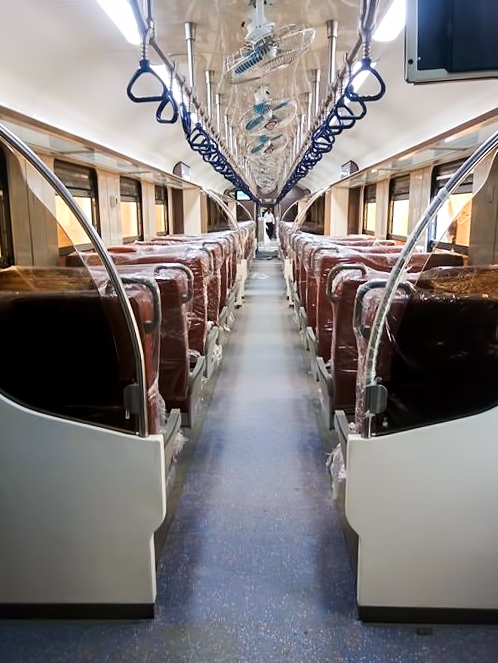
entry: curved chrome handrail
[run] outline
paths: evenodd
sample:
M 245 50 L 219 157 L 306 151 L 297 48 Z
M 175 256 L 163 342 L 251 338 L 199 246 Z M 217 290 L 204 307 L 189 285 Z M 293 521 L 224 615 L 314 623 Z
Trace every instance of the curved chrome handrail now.
M 363 388 L 367 389 L 376 385 L 376 367 L 382 335 L 382 331 L 386 323 L 388 313 L 404 274 L 405 267 L 412 256 L 420 238 L 430 223 L 450 196 L 481 161 L 493 151 L 498 145 L 498 130 L 480 146 L 464 163 L 448 181 L 431 202 L 411 233 L 387 280 L 385 293 L 376 312 L 367 349 L 367 357 L 362 378 Z M 363 437 L 371 438 L 371 430 L 369 425 L 363 427 Z
M 22 155 L 45 179 L 66 203 L 90 239 L 108 273 L 122 308 L 132 345 L 137 374 L 138 390 L 138 433 L 140 437 L 148 437 L 148 424 L 146 390 L 145 360 L 138 328 L 129 299 L 126 294 L 125 288 L 113 262 L 102 240 L 68 190 L 60 180 L 30 148 L 4 125 L 0 122 L 0 137 L 11 147 Z

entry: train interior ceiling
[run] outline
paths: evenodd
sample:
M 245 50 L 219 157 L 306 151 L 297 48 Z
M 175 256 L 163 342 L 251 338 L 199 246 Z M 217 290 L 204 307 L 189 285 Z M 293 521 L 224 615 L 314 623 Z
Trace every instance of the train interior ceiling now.
M 498 648 L 497 462 L 498 374 L 496 346 L 498 323 L 498 53 L 491 36 L 498 28 L 498 10 L 479 0 L 471 12 L 462 0 L 436 4 L 425 0 L 44 0 L 3 0 L 0 42 L 0 408 L 0 659 L 6 663 L 35 661 L 43 642 L 47 662 L 56 661 L 393 661 L 491 661 Z M 25 619 L 114 619 L 97 632 L 94 623 L 12 622 Z M 375 631 L 366 622 L 398 624 Z M 133 637 L 137 650 L 121 644 Z

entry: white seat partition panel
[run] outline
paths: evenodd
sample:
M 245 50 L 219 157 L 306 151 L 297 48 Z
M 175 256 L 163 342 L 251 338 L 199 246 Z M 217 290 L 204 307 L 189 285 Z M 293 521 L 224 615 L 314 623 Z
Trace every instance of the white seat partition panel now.
M 156 592 L 155 556 L 153 536 L 166 515 L 166 501 L 163 435 L 153 435 L 146 438 L 61 419 L 29 410 L 0 395 L 0 569 L 0 617 L 143 617 L 152 616 Z
M 351 434 L 348 439 L 347 462 L 346 511 L 348 521 L 359 537 L 358 578 L 357 595 L 360 617 L 368 620 L 403 619 L 403 609 L 407 622 L 418 616 L 413 610 L 425 609 L 428 620 L 445 621 L 444 611 L 452 611 L 447 617 L 449 621 L 496 621 L 498 614 L 498 495 L 498 407 L 481 414 L 425 427 L 367 439 Z

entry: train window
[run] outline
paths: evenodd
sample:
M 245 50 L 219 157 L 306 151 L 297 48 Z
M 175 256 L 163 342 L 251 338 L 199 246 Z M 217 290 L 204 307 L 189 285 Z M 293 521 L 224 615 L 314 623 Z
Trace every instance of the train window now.
M 376 184 L 366 185 L 364 189 L 364 195 L 362 232 L 368 234 L 375 234 L 376 226 Z
M 94 169 L 70 163 L 54 160 L 54 172 L 70 192 L 96 230 L 100 233 L 98 206 L 97 177 Z M 83 247 L 89 244 L 89 239 L 85 231 L 80 225 L 77 219 L 60 196 L 56 195 L 55 206 L 56 218 L 58 222 L 58 245 L 61 253 L 66 253 L 72 250 L 73 246 Z
M 156 235 L 165 235 L 169 233 L 169 221 L 168 198 L 168 192 L 167 187 L 155 185 L 155 231 Z
M 313 234 L 322 235 L 324 234 L 325 213 L 325 193 L 316 199 L 311 205 L 306 212 L 305 219 L 301 229 Z
M 120 201 L 121 221 L 123 242 L 129 242 L 143 238 L 143 230 L 141 200 L 141 188 L 140 181 L 125 177 L 120 177 Z
M 395 178 L 390 181 L 389 207 L 388 230 L 387 237 L 394 239 L 405 240 L 408 235 L 409 194 L 410 182 L 409 176 L 402 176 L 404 177 Z
M 208 197 L 207 202 L 208 231 L 209 232 L 213 232 L 230 229 L 230 227 L 226 213 L 216 201 Z
M 473 177 L 471 173 L 466 179 L 450 197 L 443 206 L 434 220 L 429 230 L 429 248 L 432 249 L 436 243 L 442 248 L 454 250 L 459 253 L 468 253 L 472 206 L 472 193 Z M 444 187 L 448 180 L 462 164 L 463 160 L 438 166 L 433 169 L 432 190 L 433 197 Z
M 8 190 L 8 185 L 7 166 L 3 150 L 0 147 L 0 266 L 3 267 L 13 264 L 13 253 L 12 246 L 11 225 L 9 199 Z

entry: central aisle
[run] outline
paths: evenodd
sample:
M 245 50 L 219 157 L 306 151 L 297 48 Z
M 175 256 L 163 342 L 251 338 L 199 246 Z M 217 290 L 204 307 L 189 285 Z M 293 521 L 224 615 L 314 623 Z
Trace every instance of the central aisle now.
M 330 616 L 334 613 L 336 625 L 354 618 L 354 586 L 332 501 L 325 465 L 327 458 L 321 444 L 293 314 L 285 298 L 281 264 L 275 260 L 255 260 L 246 295 L 246 304 L 238 315 L 218 383 L 192 461 L 186 484 L 164 549 L 158 589 L 158 609 L 164 622 L 180 627 L 175 636 L 184 638 L 192 661 L 307 661 L 326 633 L 330 643 Z M 191 650 L 200 647 L 197 656 Z M 175 632 L 168 628 L 168 638 Z
M 273 261 L 254 261 L 244 308 L 239 311 L 230 344 L 201 435 L 191 450 L 190 468 L 164 548 L 158 578 L 158 593 L 155 620 L 140 622 L 0 622 L 0 663 L 400 663 L 492 663 L 498 650 L 498 629 L 435 628 L 430 637 L 421 637 L 410 627 L 368 627 L 355 619 L 355 589 L 339 521 L 334 508 L 325 466 L 326 457 L 318 435 L 310 381 L 307 377 L 293 312 L 285 300 L 281 264 Z

